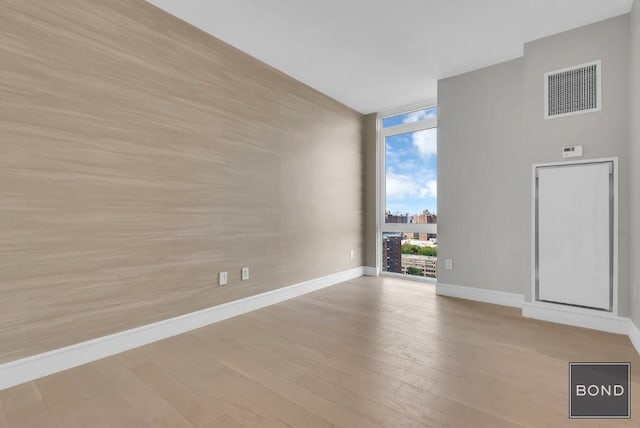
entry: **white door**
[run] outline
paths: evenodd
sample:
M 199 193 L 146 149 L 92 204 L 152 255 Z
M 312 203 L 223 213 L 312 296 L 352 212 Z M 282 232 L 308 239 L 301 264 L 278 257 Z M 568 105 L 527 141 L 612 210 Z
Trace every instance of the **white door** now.
M 612 162 L 541 167 L 537 170 L 538 179 L 537 196 L 537 220 L 538 300 L 609 310 L 612 310 L 611 227 L 611 186 Z

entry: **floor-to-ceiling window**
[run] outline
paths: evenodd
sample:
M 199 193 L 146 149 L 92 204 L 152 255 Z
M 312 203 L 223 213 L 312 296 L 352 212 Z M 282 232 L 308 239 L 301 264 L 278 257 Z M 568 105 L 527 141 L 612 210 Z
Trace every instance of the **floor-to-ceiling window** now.
M 392 112 L 380 117 L 380 167 L 380 225 L 379 254 L 381 258 L 381 269 L 383 273 L 401 275 L 410 275 L 427 279 L 436 279 L 437 254 L 437 106 L 424 106 Z

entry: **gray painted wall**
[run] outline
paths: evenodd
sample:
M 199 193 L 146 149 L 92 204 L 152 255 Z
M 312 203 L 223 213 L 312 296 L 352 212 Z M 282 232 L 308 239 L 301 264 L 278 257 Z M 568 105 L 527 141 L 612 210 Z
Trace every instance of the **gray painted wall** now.
M 630 152 L 631 178 L 630 200 L 631 204 L 630 214 L 631 224 L 630 281 L 635 290 L 632 294 L 631 305 L 631 314 L 636 325 L 640 327 L 640 197 L 640 77 L 640 0 L 635 0 L 630 18 L 631 30 L 631 89 L 630 93 L 631 97 L 631 129 Z
M 535 163 L 561 161 L 561 146 L 580 144 L 584 146 L 584 158 L 619 157 L 619 310 L 621 315 L 628 315 L 629 277 L 629 173 L 628 152 L 629 130 L 629 14 L 617 17 L 525 44 L 524 67 L 524 106 L 526 150 L 523 154 L 530 165 Z M 602 60 L 602 111 L 551 120 L 544 120 L 544 73 L 598 59 Z M 526 295 L 529 300 L 530 287 L 525 287 Z
M 439 81 L 438 90 L 438 222 L 439 262 L 438 279 L 441 283 L 476 287 L 523 294 L 530 267 L 528 161 L 524 156 L 523 121 L 522 117 L 523 59 L 519 59 Z M 454 260 L 454 270 L 448 271 L 443 269 L 446 257 Z
M 439 270 L 439 282 L 523 294 L 530 301 L 531 275 L 531 170 L 533 163 L 561 161 L 561 146 L 573 144 L 583 144 L 586 158 L 620 157 L 620 315 L 628 315 L 629 275 L 628 238 L 629 232 L 629 182 L 628 159 L 629 119 L 628 107 L 629 55 L 629 15 L 624 15 L 526 44 L 523 58 L 440 81 L 438 99 L 439 109 L 439 259 L 454 258 L 454 271 Z M 544 72 L 601 59 L 603 63 L 603 111 L 552 120 L 544 120 Z

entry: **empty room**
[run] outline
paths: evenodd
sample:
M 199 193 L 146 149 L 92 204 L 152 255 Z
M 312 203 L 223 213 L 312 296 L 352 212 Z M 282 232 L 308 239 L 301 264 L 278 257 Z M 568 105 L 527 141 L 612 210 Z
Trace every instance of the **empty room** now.
M 640 0 L 325 0 L 0 0 L 0 428 L 277 427 L 375 428 L 418 427 L 640 427 Z

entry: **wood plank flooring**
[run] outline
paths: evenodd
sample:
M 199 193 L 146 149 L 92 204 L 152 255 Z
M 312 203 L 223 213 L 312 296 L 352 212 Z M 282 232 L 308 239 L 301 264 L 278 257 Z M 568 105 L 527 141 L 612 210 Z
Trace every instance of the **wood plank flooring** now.
M 0 428 L 11 427 L 343 427 L 567 427 L 637 427 L 640 413 L 640 358 L 626 337 L 525 319 L 515 309 L 436 296 L 432 285 L 389 278 L 360 278 L 308 295 L 141 348 L 0 392 Z M 568 361 L 629 361 L 632 365 L 632 420 L 571 420 L 567 419 Z

